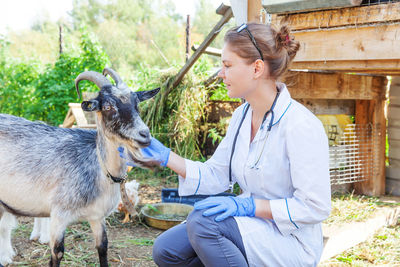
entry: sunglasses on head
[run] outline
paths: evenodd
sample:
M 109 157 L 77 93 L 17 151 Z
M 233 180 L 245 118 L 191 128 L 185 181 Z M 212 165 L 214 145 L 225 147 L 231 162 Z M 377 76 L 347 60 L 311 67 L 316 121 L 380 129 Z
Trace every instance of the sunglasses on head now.
M 255 47 L 258 51 L 260 55 L 261 59 L 262 60 L 264 61 L 261 50 L 259 48 L 257 45 L 256 41 L 254 37 L 251 33 L 248 28 L 248 25 L 245 23 L 244 23 L 235 31 L 238 33 L 239 33 L 245 29 L 248 34 L 251 40 L 251 41 Z

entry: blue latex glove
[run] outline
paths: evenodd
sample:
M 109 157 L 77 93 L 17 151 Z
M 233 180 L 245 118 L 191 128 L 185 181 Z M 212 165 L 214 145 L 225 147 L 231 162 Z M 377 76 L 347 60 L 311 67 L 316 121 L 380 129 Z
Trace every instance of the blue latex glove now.
M 231 216 L 246 216 L 255 217 L 255 203 L 252 197 L 245 198 L 237 197 L 230 197 L 210 197 L 198 202 L 194 203 L 194 209 L 199 210 L 208 209 L 203 212 L 203 216 L 210 216 L 222 213 L 222 214 L 216 217 L 215 221 L 219 222 Z
M 152 136 L 151 142 L 149 146 L 141 149 L 141 151 L 144 157 L 153 159 L 161 164 L 159 165 L 164 167 L 167 165 L 169 158 L 170 152 L 170 148 L 165 147 L 163 144 L 153 137 Z M 120 152 L 120 156 L 121 158 L 125 158 L 123 151 L 124 151 L 124 148 L 120 147 L 118 147 L 118 151 Z M 127 162 L 128 167 L 129 166 L 137 166 L 132 162 Z
M 160 163 L 160 166 L 166 167 L 166 166 L 168 162 L 171 149 L 166 147 L 154 137 L 152 137 L 151 142 L 149 146 L 142 149 L 141 150 L 143 155 L 148 158 L 151 158 Z
M 124 153 L 124 148 L 122 147 L 118 147 L 117 149 L 119 152 L 119 156 L 124 159 L 128 161 L 126 163 L 127 166 L 136 167 L 136 165 L 134 163 L 127 160 Z

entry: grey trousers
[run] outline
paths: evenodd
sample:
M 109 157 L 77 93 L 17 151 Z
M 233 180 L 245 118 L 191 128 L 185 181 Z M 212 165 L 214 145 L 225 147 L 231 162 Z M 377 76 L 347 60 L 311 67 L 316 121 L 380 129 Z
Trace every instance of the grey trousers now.
M 216 222 L 214 219 L 217 215 L 206 217 L 202 215 L 205 210 L 194 211 L 189 215 L 186 223 L 178 225 L 162 233 L 155 241 L 153 248 L 153 259 L 158 266 L 186 266 L 190 267 L 195 266 L 205 266 L 209 267 L 214 266 L 222 267 L 227 266 L 248 266 L 244 247 L 238 226 L 234 218 L 230 217 L 221 222 Z

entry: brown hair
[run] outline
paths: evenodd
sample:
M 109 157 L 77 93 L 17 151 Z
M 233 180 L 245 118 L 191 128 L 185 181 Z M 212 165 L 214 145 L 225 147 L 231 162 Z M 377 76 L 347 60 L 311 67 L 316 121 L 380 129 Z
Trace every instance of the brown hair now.
M 286 25 L 282 25 L 278 31 L 272 24 L 267 25 L 256 23 L 248 23 L 247 27 L 256 41 L 257 45 L 261 51 L 265 62 L 269 65 L 270 73 L 269 73 L 271 77 L 277 80 L 286 72 L 291 62 L 295 56 L 300 46 L 299 42 L 294 40 L 294 38 L 290 33 L 290 28 Z M 250 64 L 260 58 L 260 54 L 252 42 L 248 34 L 245 29 L 238 33 L 237 30 L 240 27 L 234 27 L 227 32 L 224 38 L 225 42 L 230 44 L 231 50 L 244 59 Z

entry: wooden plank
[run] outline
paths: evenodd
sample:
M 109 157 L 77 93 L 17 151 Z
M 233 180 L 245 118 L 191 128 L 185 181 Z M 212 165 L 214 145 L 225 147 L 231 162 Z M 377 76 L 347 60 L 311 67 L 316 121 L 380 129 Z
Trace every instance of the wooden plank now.
M 190 58 L 186 63 L 181 69 L 175 77 L 174 82 L 173 80 L 172 86 L 167 89 L 164 94 L 167 95 L 174 88 L 180 83 L 184 76 L 189 70 L 201 55 L 204 51 L 215 38 L 218 34 L 225 23 L 229 21 L 232 16 L 232 11 L 229 7 L 226 11 L 224 15 L 220 20 L 214 27 L 202 43 L 199 48 Z
M 400 160 L 400 146 L 395 146 L 392 144 L 391 144 L 389 148 L 389 160 Z M 392 143 L 394 142 L 390 142 Z
M 207 47 L 204 51 L 203 53 L 208 54 L 214 56 L 220 57 L 222 52 L 222 50 L 220 49 L 215 48 L 211 47 Z M 194 51 L 197 51 L 199 49 L 199 45 L 194 45 L 190 48 Z
M 390 104 L 391 106 L 395 106 L 400 107 L 400 97 L 398 96 L 390 96 Z M 400 92 L 400 89 L 399 90 Z
M 328 30 L 298 32 L 294 33 L 296 39 L 301 43 L 301 47 L 296 56 L 293 62 L 301 62 L 349 60 L 379 60 L 400 59 L 400 34 L 397 33 L 400 29 L 400 24 L 394 24 L 390 25 L 380 25 L 354 28 L 356 27 Z
M 349 100 L 327 99 L 295 99 L 309 109 L 312 112 L 316 115 L 326 114 L 327 115 L 334 115 L 338 114 L 355 115 L 355 100 Z
M 386 166 L 386 174 L 387 174 L 386 176 L 400 181 L 400 168 L 398 167 L 392 167 L 388 166 L 387 168 Z
M 356 100 L 356 111 L 355 118 L 356 124 L 366 124 L 370 123 L 380 126 L 379 137 L 377 147 L 378 147 L 377 151 L 373 151 L 374 157 L 378 162 L 368 163 L 363 170 L 369 170 L 375 166 L 377 168 L 373 170 L 373 175 L 366 181 L 355 183 L 354 186 L 356 193 L 375 196 L 381 195 L 385 193 L 385 156 L 386 134 L 386 119 L 384 113 L 385 103 L 385 99 L 369 100 Z M 369 151 L 364 151 L 362 143 L 360 145 L 361 154 Z M 385 88 L 386 84 L 385 82 L 381 84 L 382 88 Z M 369 164 L 373 164 L 373 166 L 369 166 Z
M 352 6 L 357 6 L 361 4 L 362 0 L 337 0 L 333 1 L 329 0 L 300 0 L 302 1 L 296 0 L 263 0 L 263 7 L 270 13 L 284 13 L 297 12 L 301 11 L 302 12 L 316 10 L 327 9 L 340 8 Z
M 392 76 L 391 84 L 391 88 L 395 88 L 397 92 L 399 92 L 398 96 L 400 96 L 400 92 L 399 91 L 400 89 L 400 76 L 394 76 L 393 78 Z
M 388 122 L 388 127 L 400 127 L 400 120 L 393 120 L 389 119 Z
M 260 12 L 262 8 L 261 0 L 247 0 L 247 22 L 260 22 Z
M 83 126 L 88 124 L 83 111 L 80 103 L 69 103 L 69 106 L 72 111 L 73 114 L 78 127 Z
M 392 167 L 399 167 L 400 169 L 400 159 L 389 158 L 389 165 Z
M 393 3 L 384 3 L 377 5 L 354 7 L 321 11 L 301 13 L 276 15 L 272 16 L 272 23 L 278 25 L 287 23 L 294 31 L 298 30 L 330 28 L 351 25 L 361 25 L 375 23 L 386 23 L 398 21 L 400 20 L 400 2 L 395 2 Z
M 389 142 L 392 140 L 399 140 L 400 142 L 400 127 L 388 127 L 388 136 Z
M 75 119 L 72 113 L 72 112 L 71 108 L 69 108 L 66 116 L 64 120 L 62 125 L 59 127 L 66 128 L 71 128 L 73 125 L 75 121 Z
M 394 160 L 396 160 L 400 161 L 400 140 L 397 140 L 389 139 L 389 158 L 390 166 L 395 167 L 392 165 L 392 161 Z
M 385 98 L 385 88 L 382 88 L 381 84 L 387 79 L 385 77 L 358 75 L 353 75 L 341 73 L 323 73 L 301 72 L 290 72 L 286 81 L 289 91 L 293 98 L 300 99 L 363 99 L 368 100 Z
M 228 9 L 231 9 L 231 5 L 230 7 L 229 2 L 228 3 L 222 2 L 224 3 L 221 3 L 219 7 L 216 10 L 216 14 L 222 15 L 222 16 L 226 13 Z
M 389 105 L 388 115 L 388 119 L 391 120 L 400 120 L 400 107 L 396 107 L 391 105 Z
M 293 62 L 291 65 L 291 69 L 297 69 L 320 70 L 325 70 L 345 72 L 361 73 L 365 73 L 381 75 L 400 75 L 400 59 L 392 59 L 388 60 L 343 60 L 325 61 L 323 60 L 319 61 L 315 61 Z
M 400 196 L 400 180 L 391 178 L 392 177 L 388 177 L 386 183 L 386 194 L 388 194 L 396 196 Z

